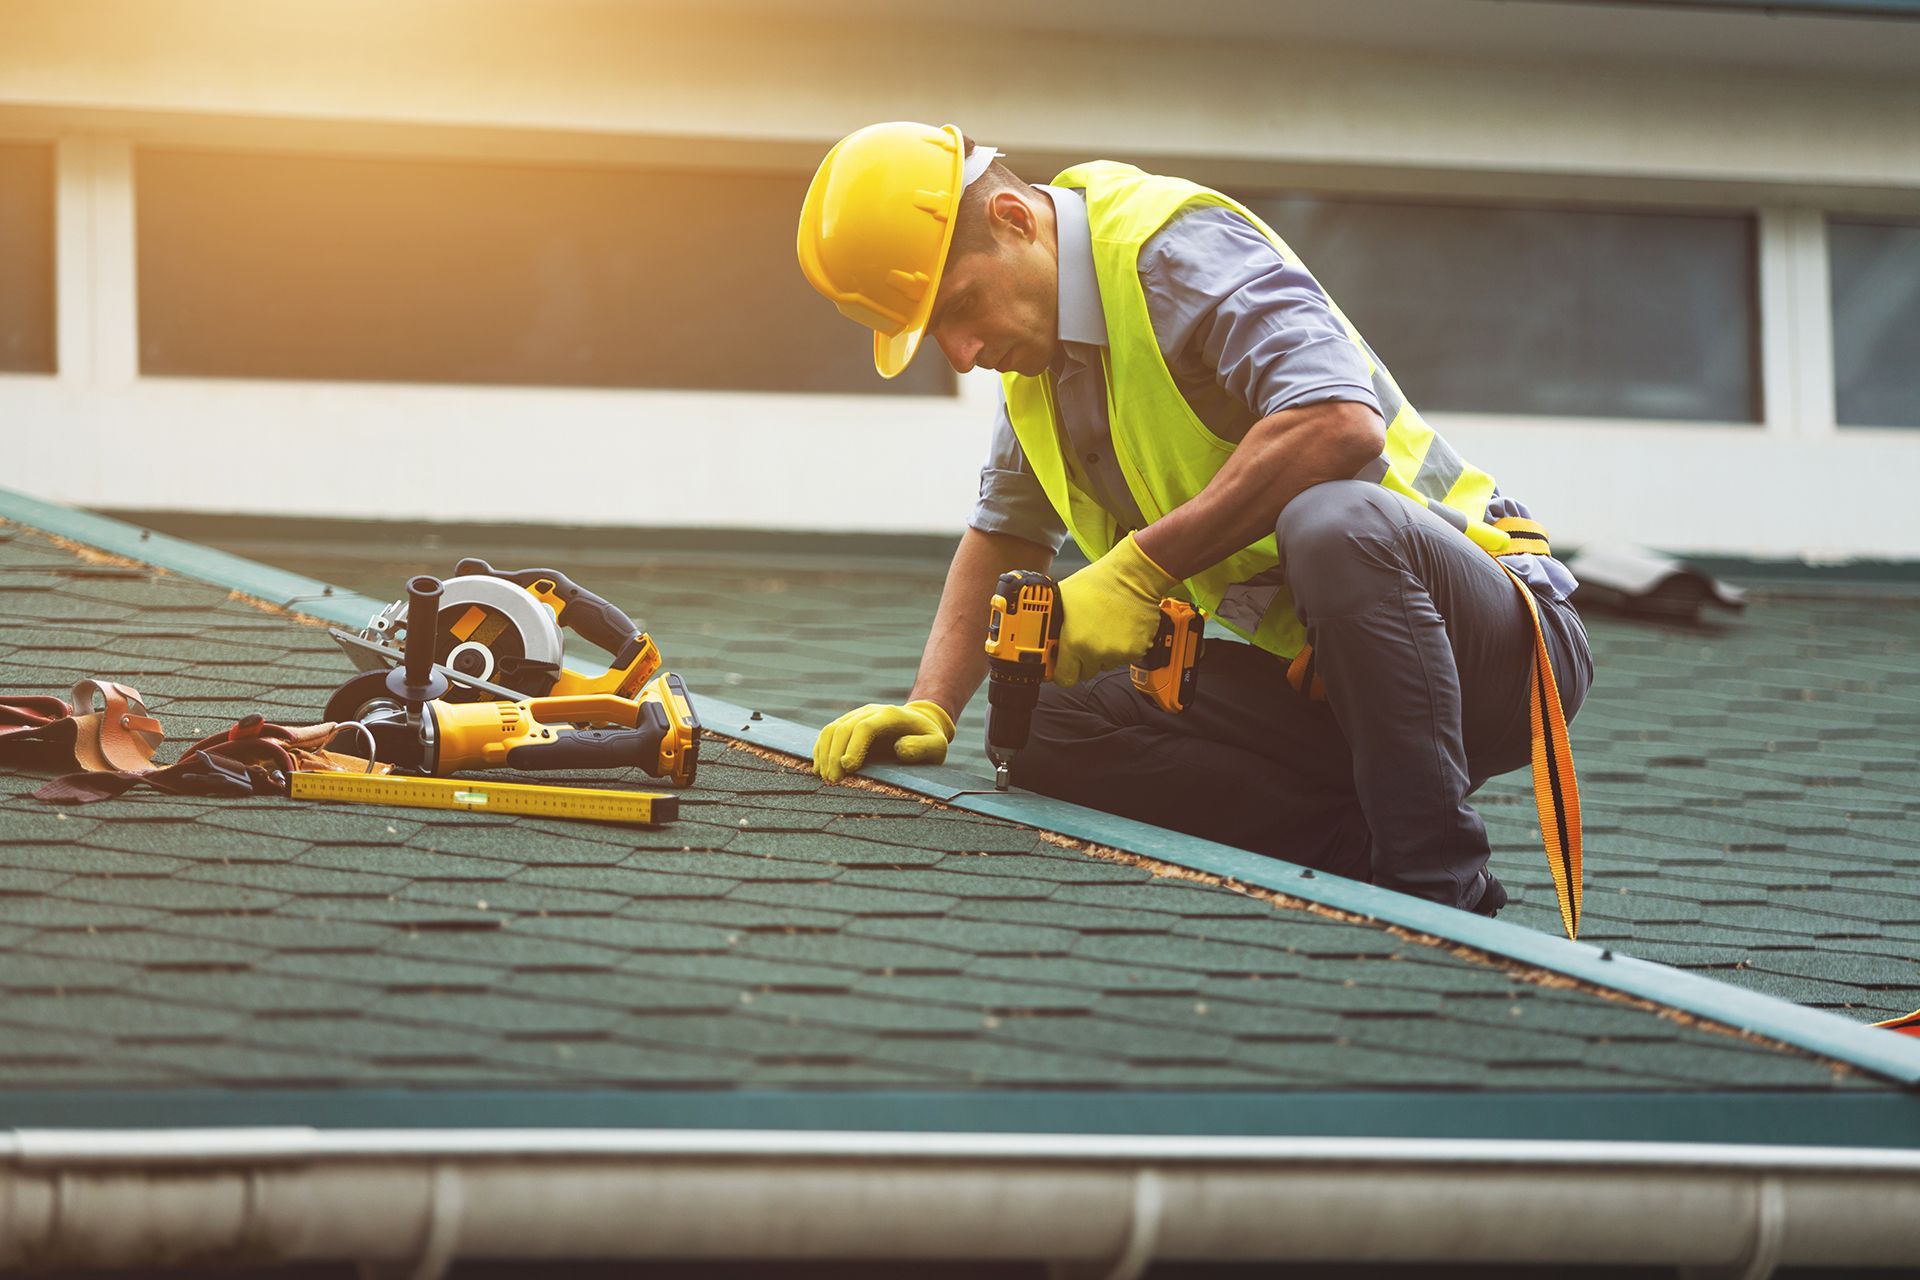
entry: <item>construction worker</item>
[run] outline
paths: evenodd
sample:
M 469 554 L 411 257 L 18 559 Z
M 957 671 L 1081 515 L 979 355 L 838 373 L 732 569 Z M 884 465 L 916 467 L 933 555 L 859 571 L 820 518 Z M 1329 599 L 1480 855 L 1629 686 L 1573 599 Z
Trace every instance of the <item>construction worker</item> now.
M 954 127 L 890 122 L 854 132 L 829 151 L 807 192 L 797 250 L 811 284 L 873 333 L 877 372 L 894 377 L 930 337 L 957 371 L 998 370 L 1003 393 L 975 508 L 953 559 L 909 702 L 862 706 L 827 725 L 814 749 L 817 772 L 834 782 L 874 758 L 937 764 L 986 672 L 982 627 L 997 576 L 1013 568 L 1047 569 L 1070 533 L 1091 562 L 1061 582 L 1064 621 L 1055 684 L 1044 691 L 1013 779 L 1021 787 L 1491 915 L 1508 899 L 1487 867 L 1488 834 L 1467 798 L 1485 780 L 1529 761 L 1536 652 L 1548 652 L 1560 711 L 1572 717 L 1592 680 L 1588 639 L 1567 598 L 1576 584 L 1521 505 L 1431 431 L 1357 331 L 1286 244 L 1252 213 L 1221 193 L 1109 161 L 1080 165 L 1036 188 Z M 1163 596 L 1184 596 L 1250 644 L 1209 641 L 1190 709 L 1169 716 L 1134 691 L 1125 668 L 1146 651 Z

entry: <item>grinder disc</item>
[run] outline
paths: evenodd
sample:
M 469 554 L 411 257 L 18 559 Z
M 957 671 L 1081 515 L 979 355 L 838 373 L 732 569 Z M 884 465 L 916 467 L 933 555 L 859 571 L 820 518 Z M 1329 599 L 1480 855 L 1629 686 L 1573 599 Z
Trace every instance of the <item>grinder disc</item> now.
M 337 688 L 327 701 L 323 713 L 324 719 L 337 723 L 357 722 L 366 726 L 375 743 L 374 758 L 403 769 L 417 769 L 423 755 L 418 733 L 408 724 L 404 705 L 394 699 L 387 687 L 387 674 L 384 670 L 360 673 Z

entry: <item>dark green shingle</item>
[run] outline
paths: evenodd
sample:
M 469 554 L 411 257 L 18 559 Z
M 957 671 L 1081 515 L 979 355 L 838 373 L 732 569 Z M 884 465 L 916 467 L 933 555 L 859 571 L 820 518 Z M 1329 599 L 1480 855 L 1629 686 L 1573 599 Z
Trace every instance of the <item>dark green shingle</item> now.
M 0 1022 L 0 1086 L 202 1084 L 369 1087 L 1044 1087 L 1212 1089 L 1832 1087 L 1825 1066 L 1579 992 L 1547 992 L 1439 948 L 1062 847 L 1022 826 L 820 781 L 714 738 L 679 822 L 653 832 L 469 814 L 134 794 L 93 807 L 56 812 L 27 797 L 39 779 L 0 774 Z M 1659 652 L 1645 670 L 1677 713 L 1657 736 L 1596 694 L 1593 751 L 1610 782 L 1592 794 L 1590 932 L 1729 967 L 1713 972 L 1831 1002 L 1902 995 L 1909 951 L 1884 947 L 1908 918 L 1849 942 L 1879 899 L 1920 902 L 1900 876 L 1920 855 L 1900 820 L 1920 807 L 1901 772 L 1831 764 L 1817 805 L 1767 802 L 1795 761 L 1724 756 L 1684 737 L 1690 723 L 1733 752 L 1749 747 L 1774 690 L 1817 688 L 1820 698 L 1795 700 L 1777 751 L 1815 751 L 1904 671 L 1889 655 L 1823 683 L 1793 682 L 1779 662 L 1694 687 L 1697 658 Z M 72 555 L 22 532 L 0 554 L 36 558 L 29 590 L 0 590 L 0 661 L 46 691 L 124 661 L 180 743 L 264 705 L 291 720 L 310 715 L 346 666 L 324 634 L 177 577 L 63 577 Z M 862 681 L 909 680 L 920 621 L 901 606 L 921 585 L 832 576 L 834 600 L 795 591 L 754 597 L 793 612 L 761 624 L 755 644 L 659 632 L 670 663 L 690 679 L 818 718 Z M 1555 928 L 1523 795 L 1503 780 L 1484 797 L 1524 918 Z M 743 596 L 670 564 L 611 592 L 652 602 L 680 588 L 719 618 Z M 855 606 L 891 617 L 859 638 L 869 653 L 846 656 L 843 615 Z M 954 757 L 977 760 L 977 707 Z M 1846 961 L 1817 966 L 1822 942 Z

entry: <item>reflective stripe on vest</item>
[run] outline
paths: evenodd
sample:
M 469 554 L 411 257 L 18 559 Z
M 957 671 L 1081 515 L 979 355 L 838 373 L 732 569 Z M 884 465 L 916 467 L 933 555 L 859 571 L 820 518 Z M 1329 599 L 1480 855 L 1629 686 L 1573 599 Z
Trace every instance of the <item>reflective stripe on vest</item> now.
M 1210 189 L 1112 162 L 1094 162 L 1065 171 L 1053 183 L 1083 191 L 1087 204 L 1096 273 L 1110 343 L 1104 363 L 1114 458 L 1140 513 L 1149 524 L 1199 494 L 1237 445 L 1214 434 L 1193 412 L 1167 369 L 1155 337 L 1137 267 L 1141 248 L 1177 213 L 1194 206 L 1225 207 L 1245 217 L 1290 262 L 1300 261 L 1282 239 L 1242 205 Z M 1387 422 L 1386 447 L 1363 476 L 1438 512 L 1490 553 L 1505 552 L 1509 537 L 1482 518 L 1495 486 L 1491 476 L 1467 463 L 1427 425 L 1337 306 L 1332 311 L 1363 356 Z M 1278 567 L 1276 540 L 1270 535 L 1187 580 L 1191 600 L 1223 625 L 1276 655 L 1291 658 L 1306 641 Z M 1009 417 L 1033 473 L 1081 549 L 1091 559 L 1106 553 L 1121 536 L 1117 520 L 1075 482 L 1063 456 L 1064 436 L 1049 376 L 1002 375 Z

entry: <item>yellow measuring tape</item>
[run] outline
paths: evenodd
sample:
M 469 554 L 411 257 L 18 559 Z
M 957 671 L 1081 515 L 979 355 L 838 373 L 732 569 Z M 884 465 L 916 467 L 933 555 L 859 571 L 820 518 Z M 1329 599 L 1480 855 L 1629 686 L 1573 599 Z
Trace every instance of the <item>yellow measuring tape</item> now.
M 678 796 L 674 794 L 420 777 L 402 777 L 334 772 L 299 772 L 292 775 L 288 793 L 293 799 L 471 811 L 626 824 L 657 825 L 677 819 Z

